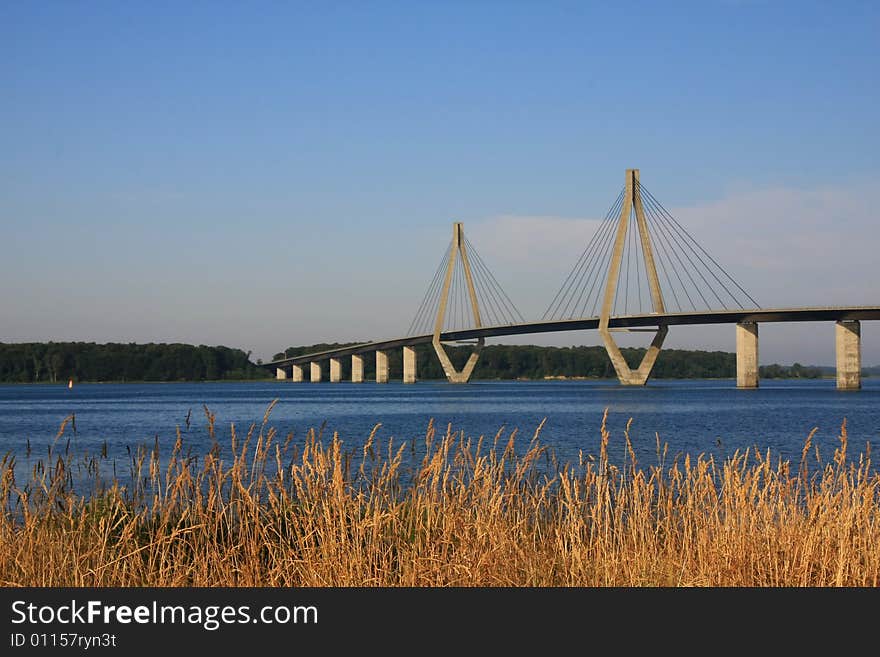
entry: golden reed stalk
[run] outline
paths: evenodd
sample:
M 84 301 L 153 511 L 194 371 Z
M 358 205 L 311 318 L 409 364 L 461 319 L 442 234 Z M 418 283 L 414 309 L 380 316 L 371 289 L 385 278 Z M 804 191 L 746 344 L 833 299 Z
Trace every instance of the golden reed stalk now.
M 616 586 L 874 587 L 880 583 L 880 476 L 871 464 L 869 449 L 854 460 L 848 455 L 845 420 L 833 458 L 824 464 L 817 452 L 811 467 L 812 432 L 796 467 L 756 450 L 738 452 L 718 463 L 713 457 L 687 455 L 665 466 L 666 449 L 657 438 L 658 465 L 644 468 L 637 463 L 627 427 L 623 440 L 624 463 L 614 465 L 607 454 L 612 438 L 602 421 L 599 459 L 581 454 L 577 463 L 556 464 L 538 438 L 542 427 L 519 449 L 517 431 L 473 439 L 448 427 L 444 433 L 429 422 L 424 439 L 411 443 L 380 440 L 378 424 L 358 451 L 346 451 L 337 433 L 328 440 L 312 429 L 303 440 L 281 439 L 268 423 L 272 402 L 260 425 L 239 436 L 232 425 L 228 450 L 216 443 L 214 417 L 206 408 L 212 449 L 198 458 L 185 450 L 180 430 L 171 454 L 161 455 L 159 445 L 133 452 L 127 485 L 115 476 L 105 485 L 100 458 L 81 463 L 52 454 L 34 467 L 28 482 L 16 481 L 13 456 L 0 462 L 0 493 L 5 503 L 0 523 L 0 584 L 7 586 Z M 78 471 L 90 484 L 85 496 L 73 482 Z

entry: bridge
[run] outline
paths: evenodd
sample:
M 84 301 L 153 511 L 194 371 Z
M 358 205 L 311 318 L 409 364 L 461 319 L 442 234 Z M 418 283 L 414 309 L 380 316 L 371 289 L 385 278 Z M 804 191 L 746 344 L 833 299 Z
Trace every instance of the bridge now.
M 505 336 L 594 329 L 598 331 L 618 378 L 622 385 L 646 385 L 670 326 L 720 324 L 736 324 L 736 386 L 747 389 L 759 387 L 758 325 L 766 322 L 835 321 L 836 383 L 839 390 L 861 389 L 861 320 L 880 320 L 880 306 L 762 308 L 641 184 L 639 169 L 627 169 L 622 190 L 541 318 L 527 322 L 467 238 L 460 222 L 453 223 L 453 236 L 408 331 L 402 336 L 274 360 L 264 364 L 280 380 L 304 381 L 307 366 L 310 382 L 322 381 L 324 364 L 329 362 L 329 381 L 342 381 L 342 359 L 351 357 L 351 382 L 364 381 L 364 358 L 374 353 L 376 383 L 389 381 L 389 351 L 403 349 L 403 383 L 416 383 L 418 367 L 415 346 L 430 343 L 450 383 L 469 382 L 486 338 Z M 653 338 L 638 367 L 632 370 L 619 349 L 613 332 L 653 332 Z M 469 344 L 473 350 L 461 370 L 454 367 L 444 345 Z

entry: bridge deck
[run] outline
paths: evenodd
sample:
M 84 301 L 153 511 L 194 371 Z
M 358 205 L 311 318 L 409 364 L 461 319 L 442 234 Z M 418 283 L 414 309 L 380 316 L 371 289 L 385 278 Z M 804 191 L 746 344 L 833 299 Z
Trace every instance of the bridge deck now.
M 818 307 L 730 310 L 681 313 L 652 314 L 642 314 L 612 317 L 609 322 L 610 328 L 643 328 L 661 326 L 714 324 L 748 322 L 776 322 L 866 320 L 880 320 L 880 306 L 851 306 L 847 307 Z M 441 340 L 446 341 L 474 340 L 480 337 L 491 337 L 592 329 L 598 328 L 599 317 L 577 319 L 531 322 L 477 328 L 441 333 Z M 276 360 L 262 365 L 268 368 L 295 365 L 406 346 L 431 343 L 432 334 L 394 338 Z

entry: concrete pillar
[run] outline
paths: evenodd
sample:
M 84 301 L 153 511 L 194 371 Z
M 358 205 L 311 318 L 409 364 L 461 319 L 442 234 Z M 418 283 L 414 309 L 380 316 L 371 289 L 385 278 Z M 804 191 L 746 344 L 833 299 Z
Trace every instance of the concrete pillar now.
M 358 354 L 353 354 L 351 362 L 351 379 L 353 383 L 361 383 L 364 379 L 364 363 L 363 356 Z
M 310 363 L 310 382 L 320 382 L 322 377 L 322 368 L 320 362 L 315 361 Z
M 737 388 L 750 389 L 757 388 L 759 384 L 758 339 L 758 324 L 754 322 L 741 322 L 736 325 L 736 354 Z
M 276 370 L 276 379 L 279 380 L 285 380 L 288 378 L 286 369 L 282 367 L 277 367 Z
M 846 320 L 836 322 L 836 370 L 837 388 L 843 390 L 856 390 L 861 388 L 860 324 L 859 320 Z
M 389 378 L 389 362 L 387 352 L 378 350 L 376 352 L 376 383 L 387 383 Z
M 403 346 L 403 383 L 415 383 L 417 379 L 417 361 L 415 348 L 410 346 Z
M 303 365 L 292 365 L 292 378 L 293 382 L 302 382 L 304 378 Z
M 342 371 L 341 360 L 338 358 L 330 358 L 330 381 L 333 383 L 337 383 L 341 381 L 342 375 Z

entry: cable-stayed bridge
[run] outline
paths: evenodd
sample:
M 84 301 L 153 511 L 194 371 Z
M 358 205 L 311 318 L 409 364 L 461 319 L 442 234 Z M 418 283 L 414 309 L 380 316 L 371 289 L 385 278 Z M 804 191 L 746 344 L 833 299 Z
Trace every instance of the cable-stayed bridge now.
M 861 320 L 880 320 L 880 306 L 761 308 L 753 298 L 640 183 L 639 169 L 628 169 L 623 188 L 539 320 L 524 318 L 464 233 L 462 223 L 453 223 L 453 237 L 404 336 L 276 360 L 263 365 L 276 371 L 277 379 L 305 380 L 305 369 L 308 365 L 310 381 L 322 381 L 324 364 L 329 362 L 330 382 L 341 382 L 342 358 L 351 357 L 351 381 L 364 381 L 364 357 L 375 354 L 376 382 L 389 381 L 389 350 L 403 348 L 403 382 L 415 383 L 418 369 L 415 346 L 431 343 L 450 383 L 468 382 L 487 338 L 563 331 L 597 329 L 622 385 L 646 384 L 670 326 L 729 323 L 736 325 L 737 387 L 758 388 L 758 325 L 764 322 L 834 321 L 838 389 L 861 388 Z M 655 334 L 639 366 L 632 370 L 621 353 L 612 333 L 642 331 Z M 472 353 L 460 370 L 455 367 L 443 346 L 455 343 L 472 345 Z

